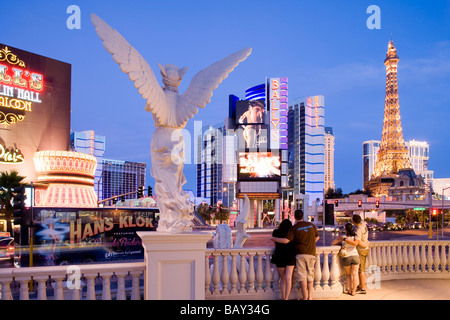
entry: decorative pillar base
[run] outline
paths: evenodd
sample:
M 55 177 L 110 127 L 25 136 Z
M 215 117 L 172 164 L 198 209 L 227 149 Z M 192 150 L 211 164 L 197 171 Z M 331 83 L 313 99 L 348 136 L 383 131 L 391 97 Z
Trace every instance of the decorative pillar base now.
M 145 252 L 146 271 L 145 272 L 145 300 L 205 300 L 205 257 L 206 243 L 211 237 L 210 233 L 203 232 L 181 233 L 176 233 L 154 232 L 149 231 L 147 232 L 137 232 L 142 241 Z

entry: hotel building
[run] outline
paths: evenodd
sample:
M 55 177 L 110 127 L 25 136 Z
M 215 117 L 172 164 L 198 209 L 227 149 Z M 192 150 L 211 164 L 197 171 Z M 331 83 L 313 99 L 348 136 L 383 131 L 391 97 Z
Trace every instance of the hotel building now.
M 288 126 L 288 152 L 289 156 L 288 175 L 288 183 L 289 187 L 284 191 L 290 202 L 292 196 L 300 194 L 306 195 L 308 199 L 308 205 L 312 205 L 313 201 L 322 202 L 325 184 L 325 120 L 324 96 L 318 95 L 289 101 Z
M 334 190 L 335 189 L 334 174 L 334 156 L 335 138 L 333 133 L 333 129 L 330 127 L 325 127 L 325 165 L 325 175 L 324 188 L 325 192 L 330 188 Z
M 434 171 L 428 169 L 429 151 L 429 144 L 425 141 L 410 140 L 411 141 L 404 142 L 408 150 L 408 156 L 412 167 L 415 173 L 422 176 L 426 184 L 433 182 Z M 373 173 L 377 157 L 378 151 L 380 147 L 380 141 L 375 140 L 363 141 L 363 186 L 368 181 Z
M 77 132 L 71 132 L 70 136 L 70 140 L 71 146 L 72 151 L 80 152 L 92 155 L 97 158 L 97 167 L 95 172 L 94 187 L 95 193 L 100 196 L 102 195 L 102 182 L 101 177 L 103 170 L 103 156 L 105 151 L 106 143 L 106 136 L 97 135 L 92 129 L 87 131 Z M 101 197 L 98 198 L 101 200 Z

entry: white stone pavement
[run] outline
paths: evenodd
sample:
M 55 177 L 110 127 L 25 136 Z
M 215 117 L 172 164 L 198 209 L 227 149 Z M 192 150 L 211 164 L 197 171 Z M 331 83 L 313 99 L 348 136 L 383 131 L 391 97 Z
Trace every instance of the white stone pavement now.
M 325 300 L 450 300 L 450 280 L 418 279 L 420 280 L 397 280 L 381 281 L 379 290 L 375 288 L 367 291 L 367 294 L 357 294 L 354 296 L 344 293 L 338 298 L 322 299 Z

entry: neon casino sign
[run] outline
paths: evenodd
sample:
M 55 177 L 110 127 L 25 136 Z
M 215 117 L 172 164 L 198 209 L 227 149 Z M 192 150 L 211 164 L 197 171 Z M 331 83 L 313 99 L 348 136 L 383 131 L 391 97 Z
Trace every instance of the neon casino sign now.
M 288 139 L 288 78 L 284 77 L 282 78 L 270 78 L 267 84 L 269 94 L 268 98 L 269 102 L 270 118 L 270 149 L 287 149 Z
M 19 150 L 15 148 L 7 148 L 1 144 L 0 145 L 0 163 L 3 164 L 16 164 L 23 163 L 24 161 L 24 157 L 20 151 L 21 150 Z
M 41 103 L 40 95 L 43 91 L 44 87 L 44 78 L 42 74 L 30 71 L 26 67 L 25 62 L 21 60 L 6 47 L 0 50 L 0 107 L 3 107 L 0 111 L 0 123 L 6 127 L 19 121 L 23 121 L 26 113 L 32 111 L 33 103 Z
M 311 121 L 310 125 L 315 128 L 319 128 L 319 119 L 320 121 L 319 108 L 321 107 L 319 103 L 319 96 L 314 96 L 314 106 L 313 104 L 312 97 L 308 97 L 307 102 L 307 107 L 311 109 L 311 118 L 310 116 Z

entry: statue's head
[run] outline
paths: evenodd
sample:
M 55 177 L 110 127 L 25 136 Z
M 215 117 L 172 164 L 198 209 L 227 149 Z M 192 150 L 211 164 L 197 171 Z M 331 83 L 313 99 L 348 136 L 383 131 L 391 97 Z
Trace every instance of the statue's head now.
M 161 74 L 163 78 L 163 82 L 165 86 L 170 88 L 175 89 L 180 85 L 182 79 L 188 68 L 186 67 L 181 69 L 174 65 L 168 64 L 167 64 L 163 66 L 159 64 L 158 65 L 161 71 Z

